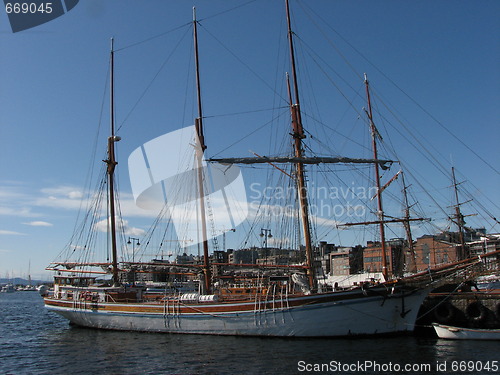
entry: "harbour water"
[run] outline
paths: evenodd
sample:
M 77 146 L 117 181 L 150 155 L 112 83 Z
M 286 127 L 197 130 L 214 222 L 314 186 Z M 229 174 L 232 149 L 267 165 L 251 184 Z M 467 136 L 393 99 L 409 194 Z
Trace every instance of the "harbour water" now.
M 37 292 L 0 293 L 0 374 L 218 374 L 305 374 L 309 373 L 354 374 L 390 373 L 413 374 L 434 374 L 439 373 L 470 374 L 492 374 L 500 372 L 500 346 L 498 342 L 469 341 L 450 341 L 411 336 L 387 338 L 341 339 L 292 339 L 229 337 L 161 334 L 104 331 L 70 326 L 66 320 L 45 310 L 42 299 Z

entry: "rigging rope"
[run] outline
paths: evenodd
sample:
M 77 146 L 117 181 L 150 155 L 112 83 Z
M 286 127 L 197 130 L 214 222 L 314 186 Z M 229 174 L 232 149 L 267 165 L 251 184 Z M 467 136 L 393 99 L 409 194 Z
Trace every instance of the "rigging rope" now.
M 138 42 L 133 43 L 124 47 L 117 49 L 116 48 L 114 52 L 119 52 L 145 43 L 155 39 L 173 32 L 183 28 L 187 26 L 191 26 L 193 22 L 188 22 L 165 32 L 161 33 Z
M 241 59 L 233 52 L 218 39 L 218 38 L 202 25 L 199 25 L 204 28 L 205 31 L 231 55 L 240 63 L 247 69 L 260 81 L 276 95 L 279 97 L 286 103 L 289 101 L 279 93 L 264 80 L 255 70 L 250 67 L 250 65 L 245 62 Z
M 500 171 L 497 169 L 490 163 L 481 156 L 474 150 L 459 138 L 442 123 L 407 93 L 380 69 L 373 63 L 361 52 L 357 49 L 350 43 L 338 32 L 334 29 L 318 14 L 309 7 L 309 11 L 313 13 L 319 19 L 331 30 L 336 34 L 350 47 L 360 56 L 372 66 L 385 78 L 405 96 L 427 115 L 444 130 L 464 147 L 484 163 L 495 172 L 500 175 Z
M 235 10 L 246 6 L 252 3 L 258 1 L 256 0 L 251 0 L 247 2 L 229 9 L 220 12 L 210 16 L 208 16 L 197 21 L 200 22 L 209 19 L 215 18 L 221 15 L 231 12 Z
M 142 100 L 151 87 L 154 82 L 173 55 L 177 49 L 188 33 L 189 27 L 172 50 L 160 67 L 152 79 L 141 94 L 136 102 L 132 107 L 121 123 L 117 130 L 117 133 L 121 129 L 132 113 L 136 108 Z
M 288 113 L 288 111 L 283 111 L 269 121 L 265 123 L 251 132 L 239 139 L 220 151 L 213 155 L 212 154 L 212 158 L 222 153 L 232 147 L 254 134 L 258 131 L 262 129 L 272 123 L 277 119 L 284 115 L 286 113 Z

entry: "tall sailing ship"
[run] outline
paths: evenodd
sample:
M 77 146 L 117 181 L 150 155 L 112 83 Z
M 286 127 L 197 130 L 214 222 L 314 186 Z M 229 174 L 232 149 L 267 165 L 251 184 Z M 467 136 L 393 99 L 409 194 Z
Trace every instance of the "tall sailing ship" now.
M 90 240 L 80 248 L 73 245 L 72 255 L 81 254 L 78 260 L 57 260 L 48 269 L 58 272 L 54 279 L 54 293 L 44 297 L 46 307 L 77 325 L 104 329 L 197 334 L 307 337 L 388 334 L 413 331 L 421 303 L 438 280 L 455 272 L 467 273 L 480 260 L 472 259 L 458 263 L 451 269 L 444 268 L 404 278 L 391 275 L 387 262 L 384 228 L 386 221 L 383 212 L 379 170 L 388 166 L 392 161 L 379 159 L 377 152 L 377 132 L 371 111 L 370 90 L 366 77 L 367 111 L 372 137 L 373 157 L 369 159 L 321 156 L 308 156 L 303 141 L 306 135 L 303 125 L 295 61 L 294 36 L 291 25 L 289 5 L 286 0 L 286 7 L 291 73 L 287 79 L 293 152 L 288 156 L 214 159 L 204 160 L 205 142 L 198 62 L 197 19 L 193 20 L 198 116 L 193 127 L 188 128 L 175 140 L 186 140 L 194 154 L 189 160 L 190 165 L 187 185 L 160 186 L 169 198 L 165 205 L 171 216 L 177 216 L 179 208 L 194 202 L 198 216 L 199 242 L 203 252 L 198 262 L 178 264 L 161 259 L 120 261 L 117 235 L 122 225 L 117 219 L 117 199 L 115 195 L 115 144 L 121 139 L 115 134 L 114 113 L 114 47 L 111 48 L 111 131 L 108 138 L 106 166 L 106 180 L 100 185 L 107 188 L 109 207 L 107 220 L 110 237 L 110 260 L 91 263 L 83 254 L 96 244 Z M 214 210 L 209 201 L 208 172 L 210 165 L 217 165 L 227 169 L 236 164 L 261 164 L 276 170 L 295 185 L 300 231 L 287 236 L 300 236 L 299 249 L 293 253 L 305 255 L 285 264 L 260 263 L 232 263 L 220 261 L 210 254 L 210 221 Z M 335 288 L 322 282 L 316 258 L 317 244 L 312 233 L 306 167 L 324 163 L 363 164 L 374 167 L 379 217 L 372 224 L 379 225 L 382 251 L 382 280 L 373 280 L 346 288 Z M 174 205 L 170 196 L 189 187 L 194 187 L 197 196 L 187 195 Z M 162 283 L 144 283 L 145 274 L 155 275 Z M 149 241 L 128 238 L 139 246 L 147 246 Z M 261 232 L 265 239 L 271 237 L 271 231 L 262 227 Z M 233 170 L 232 182 L 238 180 L 238 172 Z M 285 171 L 282 165 L 290 165 L 291 173 Z M 104 196 L 96 195 L 96 200 L 105 201 Z M 110 279 L 98 279 L 103 275 L 111 275 Z M 96 221 L 94 212 L 87 216 Z M 145 164 L 145 176 L 150 171 Z M 87 227 L 94 230 L 95 222 Z

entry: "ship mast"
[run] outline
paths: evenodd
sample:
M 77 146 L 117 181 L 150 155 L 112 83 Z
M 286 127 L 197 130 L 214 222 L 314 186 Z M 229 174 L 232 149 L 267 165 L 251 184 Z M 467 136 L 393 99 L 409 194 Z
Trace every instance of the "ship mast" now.
M 288 36 L 292 74 L 295 103 L 293 105 L 293 100 L 289 82 L 288 82 L 290 102 L 290 108 L 292 120 L 292 126 L 294 143 L 295 157 L 299 159 L 303 157 L 302 139 L 306 137 L 304 133 L 301 116 L 298 84 L 296 71 L 294 49 L 289 6 L 289 0 L 286 0 L 286 6 L 288 30 Z M 313 253 L 310 229 L 309 220 L 309 212 L 307 196 L 307 189 L 305 181 L 305 177 L 304 164 L 299 161 L 296 165 L 297 185 L 304 237 L 306 254 L 307 275 L 310 289 L 315 291 L 314 264 Z
M 416 256 L 414 248 L 413 240 L 410 223 L 410 208 L 407 191 L 408 187 L 407 187 L 405 182 L 404 173 L 402 173 L 403 190 L 405 210 L 405 219 L 403 223 L 406 233 L 408 244 L 408 250 L 410 254 L 410 260 L 409 271 L 415 273 L 417 272 L 416 261 Z
M 385 236 L 384 215 L 382 201 L 379 164 L 375 163 L 374 165 L 375 169 L 375 176 L 377 192 L 377 201 L 379 225 L 382 255 L 382 273 L 385 280 L 388 281 L 388 274 L 386 254 L 387 253 L 385 240 Z M 376 139 L 379 135 L 377 130 L 373 121 L 372 111 L 370 95 L 369 84 L 366 74 L 365 75 L 365 84 L 367 99 L 368 111 L 367 113 L 369 120 L 372 139 L 373 159 L 377 160 L 378 156 L 377 145 Z
M 112 257 L 112 270 L 113 284 L 118 287 L 119 284 L 117 254 L 116 224 L 115 209 L 114 186 L 114 173 L 116 165 L 118 164 L 115 157 L 115 142 L 119 141 L 121 138 L 115 135 L 114 112 L 114 40 L 112 37 L 111 42 L 110 65 L 111 65 L 110 74 L 110 135 L 108 138 L 108 159 L 104 161 L 107 163 L 108 184 L 109 192 L 109 207 L 111 239 Z
M 455 211 L 456 225 L 457 223 L 459 233 L 460 249 L 457 253 L 458 257 L 458 260 L 463 260 L 468 258 L 466 251 L 465 241 L 464 236 L 464 215 L 462 215 L 460 208 L 461 203 L 459 201 L 458 190 L 457 186 L 458 186 L 455 175 L 455 170 L 452 166 L 452 177 L 454 189 L 455 201 L 456 199 Z
M 197 176 L 199 199 L 199 204 L 201 220 L 201 227 L 203 246 L 203 251 L 204 261 L 203 263 L 205 294 L 211 294 L 211 271 L 210 267 L 208 243 L 205 207 L 205 196 L 203 180 L 204 180 L 203 171 L 203 166 L 202 162 L 203 158 L 203 154 L 207 147 L 204 142 L 201 91 L 199 68 L 199 61 L 198 46 L 197 29 L 196 10 L 193 6 L 193 25 L 194 47 L 195 62 L 196 76 L 197 96 L 198 116 L 195 120 L 195 125 L 197 140 L 198 143 L 196 149 Z

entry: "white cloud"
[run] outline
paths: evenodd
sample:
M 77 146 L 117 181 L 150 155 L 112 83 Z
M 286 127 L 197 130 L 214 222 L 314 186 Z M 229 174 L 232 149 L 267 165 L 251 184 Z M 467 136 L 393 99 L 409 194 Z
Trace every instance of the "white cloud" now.
M 3 206 L 4 207 L 0 207 L 0 215 L 5 216 L 27 217 L 39 217 L 42 215 L 32 212 L 30 207 L 20 206 L 22 207 L 17 207 L 13 205 L 13 206 L 9 207 L 5 206 L 8 204 L 12 205 L 12 203 L 10 202 L 5 202 L 0 200 L 0 201 Z M 24 204 L 22 203 L 20 202 L 20 204 Z
M 3 182 L 4 186 L 0 186 L 0 215 L 3 216 L 28 217 L 36 217 L 41 216 L 31 211 L 31 202 L 30 204 L 31 197 L 23 191 L 23 187 L 20 183 L 12 182 Z
M 22 224 L 33 226 L 50 227 L 54 224 L 43 221 L 32 221 L 30 222 L 26 222 Z
M 125 233 L 125 235 L 132 236 L 143 236 L 145 233 L 146 232 L 142 229 L 134 227 L 127 227 Z
M 84 190 L 76 186 L 64 185 L 45 188 L 35 191 L 30 191 L 20 183 L 12 183 L 3 181 L 3 186 L 0 185 L 0 216 L 9 216 L 31 218 L 46 216 L 47 215 L 35 211 L 46 208 L 55 209 L 72 210 L 76 211 L 83 208 L 87 207 L 92 197 L 88 197 Z M 158 207 L 158 210 L 154 211 L 143 210 L 136 205 L 132 193 L 120 192 L 120 204 L 124 216 L 131 217 L 155 218 L 162 207 Z
M 312 217 L 313 221 L 314 219 L 318 225 L 328 226 L 332 227 L 336 227 L 344 223 L 341 221 L 324 218 L 317 216 L 313 215 Z
M 83 193 L 80 191 L 70 191 L 67 195 L 68 198 L 73 199 L 81 199 L 83 197 Z
M 121 222 L 117 216 L 116 221 L 116 231 L 123 231 L 125 235 L 134 236 L 143 236 L 146 232 L 142 229 L 128 226 L 128 220 L 121 220 Z M 97 231 L 107 233 L 109 225 L 108 223 L 108 219 L 104 219 L 96 223 L 94 227 Z
M 18 186 L 15 187 L 11 186 L 1 186 L 0 189 L 0 199 L 15 199 L 22 198 L 26 195 L 20 192 L 20 187 Z
M 56 208 L 74 210 L 78 210 L 82 204 L 81 200 L 76 200 L 65 197 L 49 196 L 35 198 L 33 204 L 34 206 L 43 207 Z
M 63 186 L 58 186 L 49 188 L 45 188 L 41 189 L 41 192 L 48 195 L 57 196 L 63 196 L 72 199 L 81 199 L 83 196 L 83 192 L 79 188 L 71 186 L 61 185 Z
M 64 186 L 48 188 L 40 190 L 45 195 L 41 196 L 35 197 L 32 204 L 39 207 L 45 207 L 69 210 L 78 210 L 82 208 L 88 207 L 91 197 L 83 199 L 85 194 L 79 188 Z M 155 218 L 161 208 L 160 206 L 157 211 L 150 211 L 139 208 L 135 203 L 132 194 L 128 193 L 120 193 L 120 206 L 125 217 L 136 217 Z
M 5 230 L 0 230 L 0 235 L 26 235 L 23 233 L 13 231 Z
M 156 210 L 146 210 L 139 207 L 136 204 L 132 194 L 130 193 L 120 193 L 120 205 L 122 209 L 123 215 L 127 217 L 137 217 L 152 218 L 156 218 L 159 213 L 163 207 L 159 204 Z
M 64 186 L 59 186 L 41 189 L 40 191 L 43 195 L 34 198 L 33 205 L 43 207 L 58 208 L 74 210 L 78 210 L 85 203 L 82 199 L 84 195 L 83 191 L 76 187 L 62 185 Z

